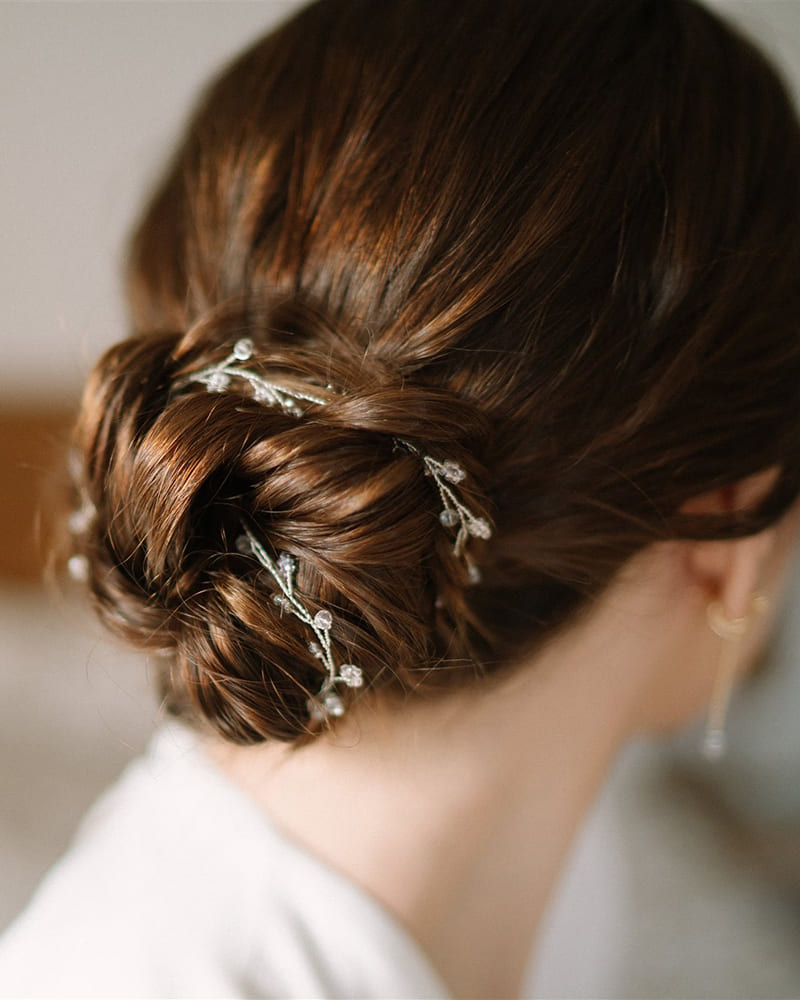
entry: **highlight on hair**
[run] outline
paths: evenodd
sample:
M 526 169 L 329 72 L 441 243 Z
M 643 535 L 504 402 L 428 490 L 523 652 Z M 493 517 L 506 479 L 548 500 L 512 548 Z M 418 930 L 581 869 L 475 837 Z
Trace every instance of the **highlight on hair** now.
M 136 645 L 163 653 L 161 683 L 169 707 L 237 742 L 306 739 L 315 733 L 306 704 L 324 679 L 304 626 L 273 603 L 274 580 L 235 544 L 244 522 L 269 550 L 294 554 L 305 606 L 335 610 L 337 650 L 363 670 L 366 688 L 347 697 L 410 695 L 466 684 L 512 666 L 588 606 L 632 555 L 655 541 L 678 538 L 729 538 L 756 532 L 780 518 L 800 490 L 800 130 L 784 84 L 752 44 L 692 0 L 469 0 L 324 0 L 305 8 L 238 58 L 207 90 L 132 239 L 129 268 L 131 335 L 102 356 L 88 381 L 77 429 L 80 497 L 92 515 L 75 538 L 101 618 Z M 223 359 L 244 335 L 255 343 L 251 368 L 331 396 L 299 418 L 260 403 L 240 386 L 215 394 L 180 380 Z M 465 467 L 464 501 L 494 526 L 491 541 L 472 540 L 483 579 L 471 584 L 438 517 L 442 505 L 419 457 L 393 444 L 398 438 Z M 783 472 L 759 510 L 711 517 L 681 513 L 685 501 L 773 465 Z

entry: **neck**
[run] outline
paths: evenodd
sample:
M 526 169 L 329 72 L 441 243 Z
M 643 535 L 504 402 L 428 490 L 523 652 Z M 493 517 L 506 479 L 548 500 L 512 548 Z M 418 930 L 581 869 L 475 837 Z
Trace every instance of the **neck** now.
M 253 748 L 213 747 L 214 756 L 288 834 L 371 893 L 411 932 L 456 997 L 518 996 L 535 934 L 576 832 L 621 744 L 634 728 L 636 711 L 651 676 L 647 662 L 650 625 L 630 629 L 630 602 L 614 602 L 613 593 L 594 608 L 590 618 L 554 639 L 535 659 L 486 690 L 397 706 L 356 710 L 338 731 L 297 752 L 271 744 Z

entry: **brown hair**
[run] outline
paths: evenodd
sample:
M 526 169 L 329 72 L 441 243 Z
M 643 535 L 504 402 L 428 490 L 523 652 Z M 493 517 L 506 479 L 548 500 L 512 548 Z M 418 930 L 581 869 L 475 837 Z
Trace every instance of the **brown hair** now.
M 235 545 L 244 519 L 270 550 L 292 552 L 299 561 L 298 587 L 308 607 L 334 609 L 338 655 L 362 667 L 370 691 L 409 693 L 462 682 L 512 664 L 579 613 L 641 547 L 670 538 L 727 538 L 757 532 L 781 516 L 800 490 L 800 131 L 783 83 L 753 46 L 692 0 L 469 0 L 325 0 L 307 7 L 236 60 L 209 89 L 134 235 L 129 268 L 133 336 L 106 352 L 90 377 L 77 430 L 85 465 L 81 488 L 98 513 L 78 544 L 89 559 L 91 589 L 102 617 L 136 644 L 167 652 L 161 680 L 170 705 L 236 741 L 295 740 L 310 733 L 306 701 L 323 683 L 322 664 L 308 651 L 309 629 L 273 604 L 274 581 Z M 181 377 L 224 358 L 241 335 L 253 338 L 257 352 L 249 367 L 337 392 L 299 419 L 253 399 L 242 389 L 174 391 Z M 491 540 L 469 542 L 484 578 L 472 587 L 439 516 L 441 501 L 418 456 L 395 445 L 398 438 L 464 466 L 463 500 L 495 527 Z M 758 510 L 711 517 L 681 513 L 685 500 L 775 464 L 783 473 Z

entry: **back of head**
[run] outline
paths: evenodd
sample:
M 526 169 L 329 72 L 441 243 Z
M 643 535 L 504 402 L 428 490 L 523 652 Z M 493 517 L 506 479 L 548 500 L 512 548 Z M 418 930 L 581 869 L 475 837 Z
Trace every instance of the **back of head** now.
M 94 517 L 75 542 L 89 561 L 91 589 L 102 617 L 138 645 L 163 652 L 162 683 L 170 705 L 236 741 L 296 740 L 318 731 L 306 705 L 324 681 L 324 666 L 309 648 L 310 629 L 279 600 L 274 576 L 236 542 L 245 527 L 269 553 L 289 552 L 297 560 L 297 590 L 308 610 L 332 609 L 338 660 L 358 663 L 368 692 L 406 695 L 471 682 L 512 665 L 586 608 L 634 553 L 659 539 L 730 537 L 755 532 L 780 517 L 800 489 L 800 282 L 800 131 L 784 87 L 756 49 L 692 0 L 506 0 L 325 0 L 307 7 L 240 57 L 207 91 L 134 236 L 129 266 L 132 335 L 100 359 L 86 390 L 77 434 L 84 459 L 80 489 Z M 192 375 L 220 365 L 243 336 L 253 342 L 247 368 L 317 398 L 297 414 L 259 400 L 241 378 L 213 393 Z M 421 455 L 455 463 L 465 472 L 458 498 L 493 529 L 492 539 L 470 538 L 468 562 L 453 552 L 453 532 L 441 523 L 442 496 Z M 686 500 L 775 464 L 783 473 L 756 512 L 700 518 L 680 511 Z

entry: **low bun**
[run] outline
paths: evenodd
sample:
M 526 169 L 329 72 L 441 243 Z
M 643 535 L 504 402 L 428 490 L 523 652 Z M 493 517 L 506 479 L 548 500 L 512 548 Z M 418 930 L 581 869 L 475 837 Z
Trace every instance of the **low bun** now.
M 111 625 L 141 646 L 166 652 L 161 680 L 167 704 L 234 740 L 299 739 L 311 733 L 308 700 L 319 695 L 332 668 L 309 652 L 309 624 L 272 601 L 281 587 L 269 561 L 287 552 L 297 563 L 297 590 L 309 615 L 329 611 L 335 667 L 356 664 L 365 685 L 340 690 L 345 699 L 443 688 L 534 661 L 539 650 L 592 606 L 630 559 L 647 546 L 671 540 L 740 538 L 776 523 L 800 492 L 800 340 L 795 333 L 800 300 L 800 131 L 789 93 L 755 48 L 695 2 L 588 3 L 577 20 L 564 5 L 473 0 L 457 18 L 450 3 L 386 2 L 313 3 L 240 55 L 207 90 L 132 236 L 126 273 L 134 337 L 108 351 L 90 378 L 78 431 L 82 463 L 76 541 L 99 611 Z M 689 501 L 774 466 L 782 472 L 757 510 L 689 513 Z M 248 531 L 267 557 L 236 545 Z
M 476 448 L 486 437 L 486 425 L 471 405 L 439 389 L 400 383 L 347 368 L 346 360 L 319 352 L 319 335 L 289 351 L 262 325 L 254 329 L 252 310 L 235 314 L 230 306 L 194 325 L 186 335 L 134 336 L 105 353 L 88 382 L 78 434 L 86 461 L 84 491 L 96 513 L 82 540 L 93 596 L 106 623 L 143 648 L 171 651 L 164 683 L 176 710 L 197 709 L 225 737 L 242 743 L 271 737 L 291 741 L 310 733 L 308 704 L 325 681 L 324 667 L 311 651 L 308 627 L 273 601 L 280 596 L 274 580 L 236 541 L 248 529 L 270 553 L 288 553 L 297 560 L 297 588 L 311 614 L 329 608 L 336 619 L 331 638 L 339 661 L 358 663 L 367 689 L 417 687 L 438 657 L 470 659 L 470 615 L 464 598 L 470 565 L 453 553 L 454 535 L 441 524 L 442 502 L 423 456 L 439 456 L 465 470 L 458 494 L 477 518 L 490 519 L 490 503 L 476 485 L 487 479 Z M 326 397 L 324 405 L 308 403 L 302 417 L 257 400 L 243 377 L 214 392 L 201 379 L 202 373 L 221 363 L 233 345 L 220 339 L 231 330 L 248 332 L 254 354 L 246 368 Z

